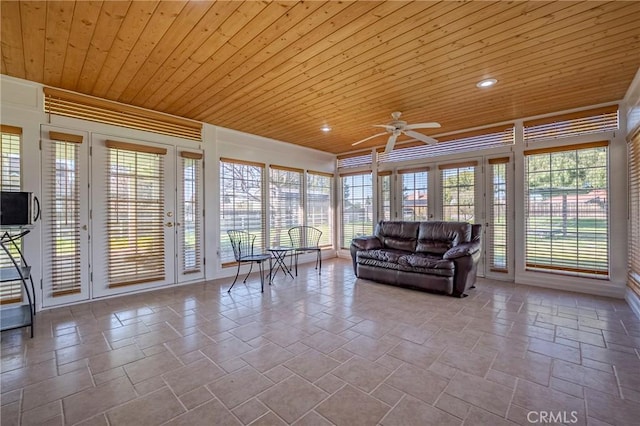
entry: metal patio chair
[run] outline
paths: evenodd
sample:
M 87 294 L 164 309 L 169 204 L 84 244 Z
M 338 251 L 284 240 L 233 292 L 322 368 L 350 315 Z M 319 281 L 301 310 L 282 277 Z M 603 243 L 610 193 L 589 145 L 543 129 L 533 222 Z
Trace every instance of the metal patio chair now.
M 319 269 L 319 274 L 321 274 L 322 259 L 321 258 L 321 249 L 319 246 L 319 241 L 322 233 L 319 229 L 309 226 L 295 226 L 297 227 L 290 228 L 288 232 L 291 240 L 291 244 L 293 248 L 293 255 L 295 263 L 295 272 L 297 277 L 298 269 L 298 258 L 299 254 L 307 252 L 316 252 L 317 254 L 315 269 Z
M 228 230 L 227 233 L 230 239 L 233 248 L 234 256 L 238 266 L 236 275 L 232 285 L 227 292 L 230 292 L 238 278 L 241 264 L 246 263 L 250 263 L 250 270 L 242 283 L 245 283 L 252 270 L 253 264 L 257 262 L 260 271 L 261 287 L 261 291 L 264 292 L 264 271 L 263 262 L 270 261 L 272 255 L 263 253 L 254 253 L 254 244 L 256 236 L 245 231 L 235 230 Z

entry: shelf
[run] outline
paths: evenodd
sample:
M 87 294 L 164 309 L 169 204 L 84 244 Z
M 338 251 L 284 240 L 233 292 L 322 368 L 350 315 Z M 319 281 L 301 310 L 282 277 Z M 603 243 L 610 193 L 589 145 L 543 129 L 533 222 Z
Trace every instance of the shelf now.
M 28 305 L 19 305 L 21 306 L 9 307 L 0 309 L 0 322 L 2 330 L 7 330 L 29 326 L 33 326 L 31 320 L 31 307 Z
M 8 267 L 0 268 L 0 282 L 12 281 L 17 280 L 21 280 L 22 278 L 20 274 L 16 268 L 12 266 L 13 267 Z M 29 278 L 30 274 L 30 266 L 24 266 L 20 267 L 20 271 L 25 279 Z

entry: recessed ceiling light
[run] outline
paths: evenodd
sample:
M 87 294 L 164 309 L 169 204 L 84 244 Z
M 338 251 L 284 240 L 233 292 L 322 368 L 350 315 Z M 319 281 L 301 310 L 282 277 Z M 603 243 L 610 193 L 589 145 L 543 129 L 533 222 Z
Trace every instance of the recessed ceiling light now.
M 486 79 L 481 81 L 476 84 L 476 86 L 480 88 L 484 88 L 492 86 L 496 84 L 498 80 L 491 78 L 490 79 Z
M 321 131 L 325 132 L 329 132 L 333 129 L 328 125 L 324 125 L 321 127 Z

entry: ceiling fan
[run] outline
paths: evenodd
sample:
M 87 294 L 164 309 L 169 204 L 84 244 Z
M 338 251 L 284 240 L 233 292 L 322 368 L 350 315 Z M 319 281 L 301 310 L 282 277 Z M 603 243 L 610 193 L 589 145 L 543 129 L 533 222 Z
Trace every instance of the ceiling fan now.
M 401 112 L 393 112 L 391 115 L 393 119 L 391 122 L 385 125 L 374 125 L 374 127 L 381 127 L 386 129 L 386 132 L 377 134 L 358 141 L 351 145 L 354 146 L 379 136 L 390 134 L 385 148 L 384 153 L 390 152 L 393 148 L 398 137 L 402 134 L 429 144 L 437 143 L 437 140 L 433 138 L 413 130 L 415 129 L 436 128 L 441 128 L 440 123 L 433 122 L 409 124 L 405 121 L 400 120 Z

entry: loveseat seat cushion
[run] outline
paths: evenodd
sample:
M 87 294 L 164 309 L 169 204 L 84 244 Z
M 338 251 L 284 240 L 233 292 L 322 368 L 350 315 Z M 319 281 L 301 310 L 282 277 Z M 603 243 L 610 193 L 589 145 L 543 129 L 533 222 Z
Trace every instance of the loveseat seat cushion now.
M 471 241 L 472 225 L 466 222 L 421 222 L 418 231 L 418 238 L 415 251 L 421 253 L 443 254 L 453 247 L 459 244 Z
M 357 255 L 359 263 L 362 260 L 367 259 L 379 261 L 384 262 L 399 263 L 399 258 L 407 254 L 407 251 L 388 249 L 376 249 L 372 250 L 367 250 L 359 251 Z
M 440 257 L 427 255 L 419 253 L 414 254 L 410 254 L 399 257 L 398 263 L 402 266 L 408 267 L 413 271 L 445 276 L 454 276 L 455 270 L 455 265 L 453 261 L 449 260 L 445 260 Z
M 378 250 L 365 250 L 357 252 L 357 264 L 408 272 L 422 273 L 449 277 L 453 277 L 455 272 L 455 265 L 453 261 L 449 260 L 445 260 L 440 257 L 421 254 L 415 254 L 400 250 L 384 249 Z

